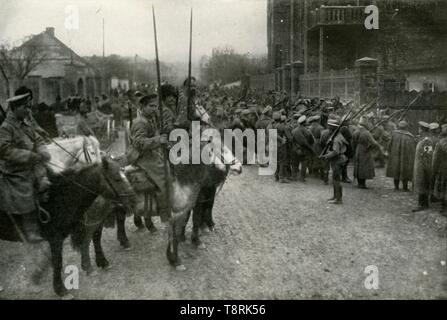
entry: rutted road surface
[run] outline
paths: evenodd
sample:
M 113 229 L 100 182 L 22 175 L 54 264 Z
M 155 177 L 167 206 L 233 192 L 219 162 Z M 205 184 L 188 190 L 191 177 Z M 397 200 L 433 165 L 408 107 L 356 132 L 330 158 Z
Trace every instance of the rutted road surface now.
M 114 229 L 107 229 L 103 237 L 105 253 L 113 267 L 107 271 L 99 270 L 97 277 L 88 277 L 81 271 L 79 290 L 72 290 L 75 297 L 81 299 L 330 299 L 397 299 L 426 299 L 447 298 L 447 268 L 445 264 L 447 257 L 446 218 L 440 215 L 436 209 L 412 214 L 411 209 L 415 204 L 413 194 L 392 191 L 391 181 L 382 178 L 384 170 L 377 170 L 378 177 L 369 183 L 371 190 L 361 190 L 349 185 L 344 185 L 344 205 L 332 207 L 325 202 L 333 189 L 312 177 L 305 183 L 278 184 L 269 176 L 257 176 L 257 167 L 245 166 L 242 176 L 229 178 L 216 200 L 214 214 L 216 225 L 215 232 L 202 237 L 208 249 L 196 250 L 189 240 L 180 247 L 182 259 L 188 270 L 179 273 L 169 266 L 165 257 L 166 235 L 159 220 L 155 219 L 159 232 L 153 235 L 148 232 L 136 233 L 130 218 L 127 222 L 128 234 L 133 246 L 132 251 L 126 252 L 119 248 Z M 10 299 L 54 299 L 49 271 L 38 289 L 29 286 L 29 277 L 32 258 L 25 245 L 0 241 L 1 258 L 0 265 L 0 282 L 5 288 L 0 297 Z M 365 268 L 370 265 L 378 266 L 379 289 L 365 289 Z M 74 264 L 80 268 L 80 255 L 72 250 L 68 240 L 64 249 L 64 265 Z

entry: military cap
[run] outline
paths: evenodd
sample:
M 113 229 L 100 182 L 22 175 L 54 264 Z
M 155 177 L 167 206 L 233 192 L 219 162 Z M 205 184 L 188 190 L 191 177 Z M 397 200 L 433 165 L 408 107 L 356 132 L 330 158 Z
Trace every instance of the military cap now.
M 430 125 L 429 123 L 429 129 L 431 130 L 435 130 L 440 128 L 438 127 L 440 127 L 438 123 L 431 123 Z
M 9 107 L 13 108 L 21 106 L 29 101 L 30 99 L 31 98 L 29 93 L 27 93 L 23 94 L 17 95 L 7 100 Z
M 305 122 L 307 118 L 305 115 L 303 115 L 298 119 L 298 123 L 300 123 L 300 124 Z
M 280 119 L 282 120 L 280 121 L 285 121 L 287 119 L 286 115 L 281 115 Z
M 256 114 L 257 112 L 257 106 L 255 105 L 249 105 L 249 109 L 248 109 L 250 113 L 252 113 Z
M 139 99 L 139 103 L 142 105 L 146 105 L 152 100 L 156 99 L 158 96 L 155 94 L 152 94 L 143 96 Z
M 237 114 L 242 112 L 242 109 L 239 109 L 239 108 L 235 110 L 234 113 Z
M 160 91 L 162 100 L 164 100 L 169 96 L 173 96 L 177 98 L 178 96 L 177 91 L 175 87 L 169 84 L 165 84 L 161 86 Z
M 282 114 L 285 114 L 286 113 L 285 109 L 280 109 L 280 111 L 278 111 Z
M 366 117 L 361 117 L 359 123 L 359 125 L 367 126 L 368 125 L 368 121 Z
M 294 113 L 293 116 L 294 119 L 299 119 L 300 118 L 302 114 L 298 112 L 296 113 Z
M 406 129 L 408 127 L 408 123 L 404 120 L 403 120 L 398 123 L 398 127 L 401 129 Z
M 418 124 L 420 126 L 424 128 L 429 129 L 429 124 L 423 121 L 419 121 Z
M 319 115 L 316 115 L 312 116 L 307 119 L 308 123 L 315 122 L 313 121 L 317 121 L 321 118 L 320 117 Z
M 262 112 L 262 114 L 264 114 L 268 113 L 272 111 L 272 107 L 269 105 L 267 106 L 266 106 Z
M 241 114 L 243 115 L 247 115 L 251 113 L 250 110 L 246 109 L 242 110 Z
M 273 112 L 272 118 L 274 119 L 272 120 L 280 120 L 281 118 L 281 113 L 279 112 Z
M 327 124 L 328 126 L 337 127 L 340 125 L 340 121 L 338 117 L 333 117 L 328 119 Z

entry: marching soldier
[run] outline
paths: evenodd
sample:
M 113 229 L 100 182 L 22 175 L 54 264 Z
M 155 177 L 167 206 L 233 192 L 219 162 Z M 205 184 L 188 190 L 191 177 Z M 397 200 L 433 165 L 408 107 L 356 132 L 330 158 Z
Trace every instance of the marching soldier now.
M 419 123 L 419 132 L 422 138 L 416 146 L 414 169 L 414 187 L 415 191 L 418 195 L 418 206 L 411 211 L 415 212 L 422 211 L 428 209 L 430 195 L 432 191 L 432 163 L 435 146 L 435 140 L 430 131 L 430 125 L 425 122 L 421 121 Z
M 328 160 L 332 169 L 333 191 L 333 197 L 328 200 L 328 203 L 333 204 L 342 204 L 342 198 L 343 194 L 341 182 L 342 174 L 342 167 L 347 159 L 345 155 L 347 148 L 348 143 L 341 133 L 339 131 L 334 138 L 333 136 L 333 140 L 327 143 L 331 143 L 327 153 L 321 156 L 322 160 Z M 336 129 L 340 126 L 340 121 L 338 117 L 328 119 L 327 123 L 330 134 L 333 134 Z

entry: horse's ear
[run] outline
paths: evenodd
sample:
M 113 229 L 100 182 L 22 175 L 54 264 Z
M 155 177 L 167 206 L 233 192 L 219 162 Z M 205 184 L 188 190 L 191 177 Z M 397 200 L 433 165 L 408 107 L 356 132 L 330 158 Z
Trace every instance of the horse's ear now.
M 109 166 L 108 158 L 104 156 L 100 159 L 102 160 L 102 165 L 105 170 L 107 170 Z

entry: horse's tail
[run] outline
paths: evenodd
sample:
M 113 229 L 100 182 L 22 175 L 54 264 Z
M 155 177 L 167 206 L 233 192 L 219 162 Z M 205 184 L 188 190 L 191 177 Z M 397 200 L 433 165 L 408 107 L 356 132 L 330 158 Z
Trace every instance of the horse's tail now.
M 81 246 L 86 236 L 87 232 L 86 233 L 86 228 L 82 223 L 78 223 L 71 233 L 71 241 L 72 247 L 74 250 L 79 252 L 81 250 Z

